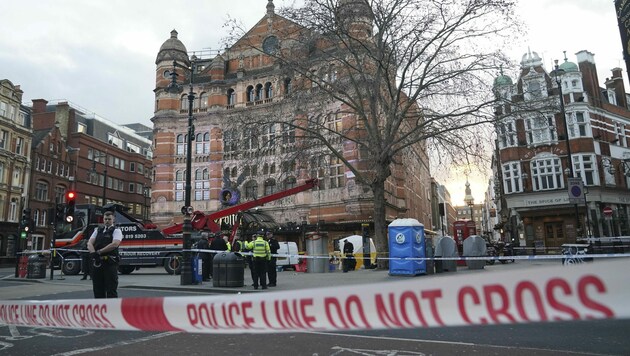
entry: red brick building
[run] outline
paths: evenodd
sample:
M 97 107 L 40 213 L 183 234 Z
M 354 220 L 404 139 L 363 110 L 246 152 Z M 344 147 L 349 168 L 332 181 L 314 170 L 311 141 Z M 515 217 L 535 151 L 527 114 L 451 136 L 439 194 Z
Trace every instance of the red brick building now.
M 37 232 L 46 247 L 52 234 L 52 228 L 43 226 L 44 221 L 41 217 L 54 208 L 56 201 L 65 203 L 65 191 L 74 190 L 77 194 L 76 203 L 102 205 L 106 203 L 116 203 L 129 208 L 129 213 L 139 219 L 143 219 L 149 216 L 152 163 L 151 141 L 136 134 L 134 130 L 118 125 L 84 109 L 65 101 L 50 103 L 43 99 L 33 100 L 32 117 L 34 131 L 32 189 L 36 194 L 31 198 L 33 207 L 40 217 Z
M 286 161 L 283 154 L 300 146 L 295 130 L 280 125 L 268 126 L 264 132 L 252 133 L 249 127 L 232 128 L 229 123 L 246 111 L 250 116 L 277 115 L 283 103 L 293 100 L 291 95 L 305 84 L 304 80 L 283 71 L 265 51 L 272 50 L 282 38 L 278 38 L 281 29 L 297 25 L 275 14 L 273 2 L 268 1 L 265 15 L 238 42 L 211 58 L 205 58 L 202 51 L 194 55 L 194 79 L 192 85 L 195 96 L 193 108 L 195 135 L 192 153 L 192 205 L 195 210 L 214 211 L 220 209 L 219 194 L 227 178 L 233 183 L 240 183 L 241 202 L 304 183 L 307 178 L 319 178 L 321 187 L 267 204 L 260 208 L 275 219 L 279 231 L 289 231 L 284 237 L 298 239 L 304 231 L 295 228 L 304 226 L 310 231 L 326 231 L 330 240 L 362 232 L 362 223 L 370 223 L 373 207 L 370 190 L 357 184 L 352 173 L 336 158 L 322 151 L 293 161 Z M 184 204 L 184 183 L 188 110 L 188 94 L 191 62 L 185 45 L 179 40 L 177 31 L 173 30 L 158 52 L 156 60 L 156 74 L 154 130 L 154 183 L 152 193 L 152 220 L 161 227 L 183 220 L 180 209 Z M 411 217 L 431 226 L 430 201 L 431 181 L 426 153 L 422 146 L 402 158 L 392 169 L 393 173 L 386 185 L 387 219 L 392 220 L 398 217 Z M 341 104 L 334 102 L 319 109 L 326 113 L 327 123 L 331 129 L 354 126 L 354 115 L 338 114 Z M 369 170 L 370 165 L 353 145 L 339 140 L 336 144 L 343 148 L 344 156 L 362 170 Z M 174 61 L 178 82 L 185 89 L 180 94 L 168 92 Z M 252 45 L 263 50 L 252 50 Z
M 565 59 L 551 72 L 544 68 L 541 58 L 534 52 L 528 52 L 522 58 L 519 76 L 515 83 L 506 75 L 499 76 L 494 83 L 495 94 L 504 101 L 496 109 L 500 123 L 497 127 L 499 170 L 494 176 L 500 179 L 500 189 L 496 189 L 495 201 L 499 202 L 499 212 L 505 237 L 522 245 L 553 248 L 586 235 L 599 236 L 630 236 L 630 111 L 620 68 L 612 69 L 611 77 L 604 80 L 602 87 L 597 74 L 594 54 L 587 51 L 576 52 L 577 64 Z M 576 204 L 569 201 L 567 177 L 572 173 L 581 179 L 585 193 Z M 613 215 L 609 219 L 602 214 L 605 207 L 612 207 Z M 560 92 L 564 110 L 560 105 Z

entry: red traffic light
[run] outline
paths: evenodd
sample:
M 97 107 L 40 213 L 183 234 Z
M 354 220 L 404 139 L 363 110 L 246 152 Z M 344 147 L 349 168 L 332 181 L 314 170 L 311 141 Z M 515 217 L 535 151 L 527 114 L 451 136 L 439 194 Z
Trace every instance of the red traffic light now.
M 76 196 L 76 193 L 73 191 L 68 191 L 66 194 L 66 199 L 67 201 L 72 200 L 74 200 Z

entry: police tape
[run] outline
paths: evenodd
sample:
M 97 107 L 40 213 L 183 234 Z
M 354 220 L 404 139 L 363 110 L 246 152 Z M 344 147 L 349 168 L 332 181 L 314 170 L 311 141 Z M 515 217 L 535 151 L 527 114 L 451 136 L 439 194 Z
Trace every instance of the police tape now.
M 563 254 L 523 255 L 483 256 L 479 256 L 425 257 L 385 257 L 379 256 L 376 258 L 380 260 L 411 261 L 447 261 L 490 260 L 498 261 L 511 260 L 553 260 L 576 259 L 623 258 L 630 257 L 630 253 L 599 253 L 595 254 L 577 253 L 567 253 Z M 333 255 L 329 254 L 325 255 L 287 254 L 271 254 L 272 257 L 287 259 L 345 259 L 343 255 Z M 121 250 L 121 258 L 130 257 L 142 257 L 168 259 L 174 258 L 171 256 L 156 256 L 164 252 L 163 250 L 147 251 L 127 251 Z M 223 250 L 196 249 L 184 250 L 180 250 L 176 250 L 179 252 L 189 251 L 197 254 L 210 253 L 216 254 L 227 252 Z M 51 250 L 36 250 L 24 252 L 24 254 L 49 254 Z M 353 258 L 361 260 L 370 259 L 374 259 L 374 256 L 366 256 L 359 253 L 352 256 Z M 55 251 L 90 252 L 87 250 L 69 250 L 60 248 Z M 253 252 L 234 252 L 242 256 L 253 256 Z M 79 260 L 79 258 L 67 258 L 66 261 Z
M 418 278 L 364 285 L 331 287 L 277 292 L 204 296 L 127 298 L 119 299 L 26 301 L 0 300 L 0 323 L 12 325 L 110 330 L 171 331 L 198 333 L 269 333 L 311 331 L 337 331 L 528 323 L 604 319 L 630 319 L 630 273 L 619 273 L 630 268 L 630 259 L 564 267 L 533 267 L 528 269 L 460 275 L 445 275 L 438 278 Z

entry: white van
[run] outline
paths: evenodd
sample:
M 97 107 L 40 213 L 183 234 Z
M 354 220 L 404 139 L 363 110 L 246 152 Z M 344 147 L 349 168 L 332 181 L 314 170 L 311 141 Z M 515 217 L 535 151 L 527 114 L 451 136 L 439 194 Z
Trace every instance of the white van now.
M 346 241 L 352 242 L 354 249 L 353 254 L 357 262 L 355 269 L 360 269 L 363 265 L 363 258 L 364 254 L 363 249 L 363 237 L 359 235 L 354 235 L 339 239 L 339 250 L 342 252 Z M 369 238 L 370 252 L 370 256 L 371 264 L 374 265 L 376 264 L 376 260 L 377 254 L 376 250 L 375 245 L 372 238 Z
M 297 244 L 295 242 L 283 241 L 279 241 L 280 248 L 276 254 L 283 255 L 289 255 L 286 257 L 277 257 L 276 266 L 282 266 L 283 269 L 292 268 L 299 263 L 298 250 Z

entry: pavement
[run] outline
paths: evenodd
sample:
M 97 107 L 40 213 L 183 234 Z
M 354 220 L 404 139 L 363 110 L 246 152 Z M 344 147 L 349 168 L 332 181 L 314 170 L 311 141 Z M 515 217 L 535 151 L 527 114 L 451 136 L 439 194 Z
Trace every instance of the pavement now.
M 470 269 L 465 266 L 458 266 L 457 272 L 448 272 L 435 274 L 412 276 L 390 276 L 387 270 L 369 269 L 361 269 L 344 273 L 339 270 L 323 273 L 313 273 L 297 272 L 290 270 L 278 272 L 278 280 L 277 287 L 270 287 L 266 290 L 254 290 L 249 270 L 245 267 L 243 287 L 231 287 L 213 286 L 213 280 L 194 285 L 181 285 L 181 276 L 167 274 L 163 268 L 141 268 L 128 275 L 119 275 L 119 294 L 124 297 L 124 289 L 134 289 L 155 290 L 218 294 L 257 293 L 263 293 L 269 291 L 286 291 L 325 287 L 380 283 L 413 279 L 425 279 L 442 278 L 446 276 L 474 274 L 482 273 L 491 275 L 496 272 L 548 266 L 556 266 L 562 263 L 558 260 L 518 260 L 513 263 L 486 265 L 484 269 Z M 0 278 L 5 285 L 0 288 L 0 300 L 29 298 L 36 300 L 52 294 L 91 290 L 93 285 L 90 280 L 81 280 L 81 275 L 62 276 L 58 270 L 55 271 L 53 279 L 50 279 L 50 270 L 47 270 L 46 278 L 40 279 L 14 278 L 14 268 L 0 268 Z

